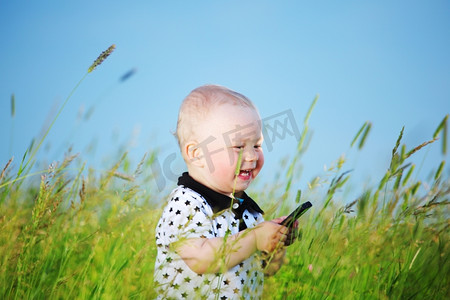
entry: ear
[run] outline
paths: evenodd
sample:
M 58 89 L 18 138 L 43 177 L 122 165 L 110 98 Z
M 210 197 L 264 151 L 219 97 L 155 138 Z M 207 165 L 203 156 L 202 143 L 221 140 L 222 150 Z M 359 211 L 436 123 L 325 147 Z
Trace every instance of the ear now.
M 184 154 L 186 158 L 188 163 L 194 165 L 198 167 L 203 167 L 204 165 L 203 153 L 202 149 L 198 146 L 198 143 L 194 141 L 191 141 L 186 143 L 183 150 L 184 150 Z

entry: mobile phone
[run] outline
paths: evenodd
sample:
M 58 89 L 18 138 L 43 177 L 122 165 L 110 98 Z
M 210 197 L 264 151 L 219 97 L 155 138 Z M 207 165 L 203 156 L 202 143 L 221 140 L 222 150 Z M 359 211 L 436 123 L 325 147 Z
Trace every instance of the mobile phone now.
M 280 224 L 287 227 L 293 227 L 293 225 L 298 218 L 305 213 L 308 209 L 312 207 L 312 204 L 308 201 L 306 202 L 305 202 L 295 209 L 287 218 L 283 220 Z

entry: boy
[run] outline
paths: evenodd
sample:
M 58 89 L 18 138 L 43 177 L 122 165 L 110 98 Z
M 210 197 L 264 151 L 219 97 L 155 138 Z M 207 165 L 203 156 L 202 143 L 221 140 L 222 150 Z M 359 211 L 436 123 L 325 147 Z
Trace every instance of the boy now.
M 160 298 L 187 299 L 234 299 L 238 298 L 257 299 L 262 296 L 264 273 L 272 275 L 280 268 L 285 254 L 284 245 L 288 232 L 287 228 L 278 224 L 284 218 L 280 218 L 270 221 L 264 221 L 260 207 L 244 192 L 260 171 L 264 162 L 264 158 L 261 146 L 263 140 L 260 117 L 256 108 L 248 98 L 227 88 L 215 85 L 205 85 L 194 90 L 184 99 L 179 112 L 176 134 L 182 155 L 188 170 L 178 179 L 178 187 L 173 190 L 156 229 L 156 242 L 158 250 L 155 267 L 155 286 Z

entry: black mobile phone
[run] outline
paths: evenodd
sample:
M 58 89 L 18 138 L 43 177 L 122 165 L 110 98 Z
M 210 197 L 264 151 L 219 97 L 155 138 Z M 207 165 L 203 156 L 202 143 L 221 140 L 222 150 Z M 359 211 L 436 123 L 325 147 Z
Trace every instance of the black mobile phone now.
M 310 208 L 312 207 L 312 204 L 308 201 L 306 202 L 305 202 L 298 207 L 284 220 L 280 223 L 282 225 L 288 227 L 292 227 L 296 220 L 302 215 Z

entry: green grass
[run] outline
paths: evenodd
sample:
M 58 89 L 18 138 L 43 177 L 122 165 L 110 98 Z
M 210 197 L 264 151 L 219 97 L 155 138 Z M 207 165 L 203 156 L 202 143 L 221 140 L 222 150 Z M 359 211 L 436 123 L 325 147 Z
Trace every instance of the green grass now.
M 154 159 L 155 153 L 143 159 L 133 171 L 125 155 L 108 170 L 99 174 L 79 163 L 80 167 L 72 167 L 81 158 L 68 155 L 61 164 L 54 164 L 39 176 L 31 176 L 20 185 L 9 167 L 4 170 L 0 185 L 0 271 L 0 297 L 4 299 L 56 299 L 61 298 L 88 299 L 153 299 L 152 277 L 155 254 L 154 229 L 161 211 L 154 203 L 164 200 L 164 195 L 140 188 L 152 178 L 145 177 L 143 170 L 149 169 Z M 375 188 L 361 192 L 361 197 L 346 205 L 334 200 L 337 193 L 344 188 L 351 173 L 342 172 L 337 166 L 335 177 L 321 194 L 313 188 L 302 193 L 302 198 L 314 202 L 314 208 L 300 219 L 302 239 L 288 248 L 286 263 L 276 275 L 265 280 L 265 299 L 332 299 L 447 299 L 450 283 L 448 198 L 450 191 L 449 179 L 439 165 L 428 183 L 412 180 L 413 166 L 405 162 L 412 151 L 400 151 L 398 145 L 393 150 L 391 167 Z M 269 216 L 289 212 L 293 203 L 280 203 L 276 206 L 266 200 L 268 195 L 281 194 L 280 200 L 295 191 L 274 183 L 274 187 L 251 194 L 269 209 Z M 285 177 L 279 182 L 290 182 Z M 289 169 L 296 167 L 292 162 Z
M 0 177 L 0 299 L 151 299 L 155 296 L 152 286 L 154 261 L 156 254 L 154 230 L 161 212 L 159 204 L 166 196 L 155 188 L 146 188 L 158 174 L 147 174 L 157 155 L 156 150 L 143 158 L 133 169 L 126 153 L 106 171 L 95 171 L 84 164 L 81 157 L 68 154 L 62 162 L 52 165 L 46 170 L 32 171 L 38 147 L 26 151 L 18 167 L 12 162 L 6 163 Z M 427 181 L 415 180 L 415 165 L 409 162 L 409 158 L 442 135 L 442 152 L 446 154 L 447 115 L 435 131 L 432 139 L 409 150 L 401 143 L 403 128 L 392 152 L 392 159 L 386 173 L 375 187 L 357 191 L 361 196 L 356 199 L 340 200 L 337 196 L 348 187 L 351 173 L 343 170 L 345 161 L 340 157 L 333 170 L 334 178 L 329 181 L 320 178 L 309 183 L 309 190 L 302 190 L 302 199 L 313 202 L 313 208 L 300 219 L 301 239 L 288 248 L 285 265 L 275 276 L 265 279 L 264 299 L 447 299 L 450 292 L 449 205 L 450 181 L 443 161 Z M 293 187 L 299 178 L 294 177 L 309 140 L 308 119 L 317 97 L 306 115 L 301 140 L 290 162 L 285 163 L 275 183 L 251 194 L 267 212 L 267 219 L 288 213 L 296 204 L 286 200 L 295 198 L 297 191 Z M 372 124 L 366 121 L 350 144 L 362 149 Z

